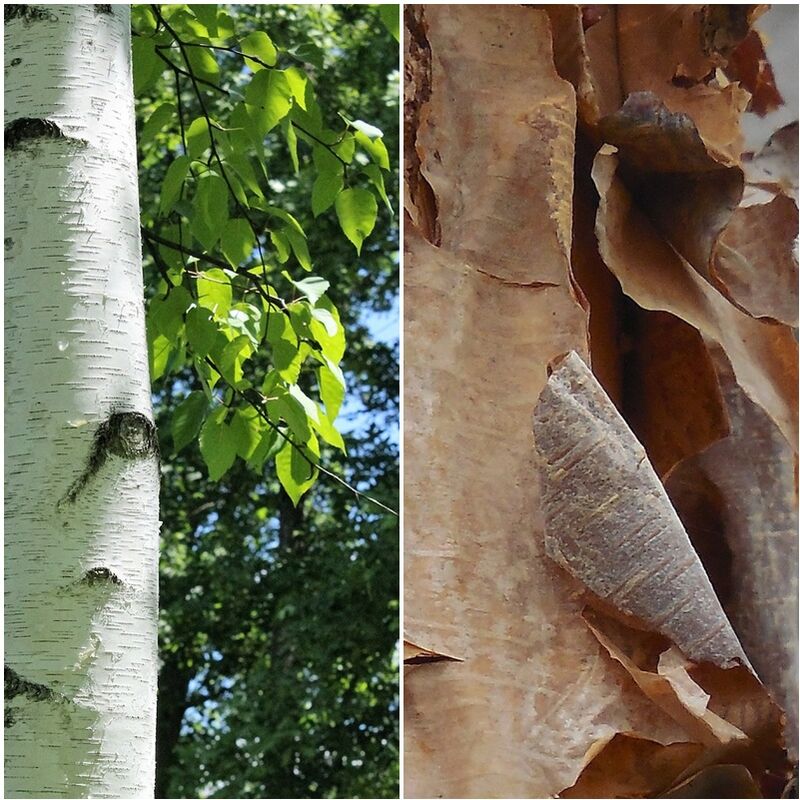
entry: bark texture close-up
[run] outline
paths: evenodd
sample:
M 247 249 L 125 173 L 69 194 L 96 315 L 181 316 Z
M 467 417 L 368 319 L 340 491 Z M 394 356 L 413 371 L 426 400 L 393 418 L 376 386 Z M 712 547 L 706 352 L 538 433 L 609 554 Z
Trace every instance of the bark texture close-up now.
M 152 797 L 155 759 L 155 701 L 157 669 L 158 451 L 152 417 L 144 319 L 130 41 L 130 8 L 118 5 L 5 6 L 5 478 L 5 797 Z
M 766 145 L 748 149 L 742 121 L 783 105 L 758 27 L 764 6 L 417 6 L 405 8 L 405 432 L 405 796 L 413 797 L 779 797 L 788 790 L 797 758 L 797 276 L 796 123 L 776 129 Z

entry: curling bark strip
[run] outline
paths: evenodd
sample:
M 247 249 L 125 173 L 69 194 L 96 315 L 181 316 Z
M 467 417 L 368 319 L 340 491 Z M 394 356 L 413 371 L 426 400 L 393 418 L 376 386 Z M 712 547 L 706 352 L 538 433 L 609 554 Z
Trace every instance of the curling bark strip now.
M 6 684 L 5 795 L 11 797 L 153 797 L 157 663 L 158 460 L 153 426 L 145 335 L 128 6 L 71 6 L 16 6 L 6 10 L 5 205 L 6 530 L 5 534 Z

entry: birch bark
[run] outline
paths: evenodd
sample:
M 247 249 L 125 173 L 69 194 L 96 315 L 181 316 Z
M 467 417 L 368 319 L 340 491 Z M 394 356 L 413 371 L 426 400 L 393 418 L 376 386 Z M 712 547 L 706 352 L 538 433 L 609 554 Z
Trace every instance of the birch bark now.
M 150 397 L 145 337 L 128 5 L 51 5 L 5 7 L 5 375 L 6 381 L 5 494 L 5 795 L 11 797 L 153 797 L 157 664 L 158 460 Z

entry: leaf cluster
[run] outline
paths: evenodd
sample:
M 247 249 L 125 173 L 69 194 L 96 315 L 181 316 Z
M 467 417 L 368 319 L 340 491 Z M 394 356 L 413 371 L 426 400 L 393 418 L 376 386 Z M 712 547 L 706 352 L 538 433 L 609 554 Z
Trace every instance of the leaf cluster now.
M 165 164 L 157 207 L 144 207 L 142 234 L 161 278 L 148 304 L 147 327 L 151 375 L 154 382 L 191 364 L 201 385 L 177 410 L 171 427 L 175 453 L 197 437 L 211 477 L 221 478 L 239 457 L 257 472 L 273 458 L 279 479 L 296 504 L 317 478 L 323 444 L 345 451 L 345 442 L 335 425 L 346 391 L 340 363 L 345 349 L 344 325 L 327 293 L 330 283 L 315 273 L 306 229 L 295 214 L 283 207 L 271 175 L 275 160 L 287 153 L 295 173 L 314 171 L 309 203 L 314 220 L 333 209 L 341 231 L 360 253 L 377 220 L 379 199 L 391 210 L 383 175 L 391 166 L 380 128 L 340 112 L 330 125 L 317 98 L 311 73 L 320 63 L 320 49 L 310 44 L 293 48 L 276 45 L 264 28 L 243 33 L 228 10 L 212 5 L 150 6 L 133 8 L 133 83 L 145 117 L 138 138 L 142 166 Z M 255 354 L 269 352 L 269 362 L 256 364 Z

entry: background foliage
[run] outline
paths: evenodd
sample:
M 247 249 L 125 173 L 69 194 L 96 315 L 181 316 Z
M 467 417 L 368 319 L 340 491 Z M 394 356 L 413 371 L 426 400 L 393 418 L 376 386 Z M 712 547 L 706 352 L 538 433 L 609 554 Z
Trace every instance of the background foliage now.
M 158 797 L 397 796 L 398 768 L 397 669 L 398 604 L 398 534 L 396 517 L 324 475 L 295 507 L 263 450 L 262 464 L 240 456 L 218 466 L 220 442 L 197 441 L 197 420 L 183 430 L 174 420 L 189 417 L 186 402 L 204 404 L 203 419 L 222 402 L 249 414 L 243 388 L 232 392 L 237 375 L 217 380 L 199 364 L 189 335 L 184 346 L 167 355 L 153 389 L 163 455 L 160 676 L 158 734 Z M 280 124 L 263 136 L 265 175 L 258 175 L 259 194 L 246 190 L 255 232 L 262 243 L 268 283 L 280 287 L 289 304 L 299 296 L 280 274 L 302 272 L 303 245 L 297 240 L 285 262 L 272 233 L 293 227 L 285 218 L 264 212 L 259 203 L 292 215 L 302 229 L 314 275 L 330 283 L 327 296 L 348 337 L 341 365 L 349 389 L 336 425 L 344 433 L 347 455 L 322 436 L 321 465 L 391 508 L 398 507 L 396 302 L 398 279 L 397 228 L 388 206 L 397 207 L 398 100 L 397 45 L 384 23 L 392 19 L 390 6 L 221 6 L 216 21 L 230 20 L 231 42 L 254 42 L 271 58 L 257 32 L 266 32 L 275 49 L 275 70 L 297 67 L 312 83 L 327 129 L 358 135 L 337 113 L 381 129 L 391 168 L 385 175 L 385 201 L 369 166 L 378 164 L 359 142 L 346 180 L 376 198 L 374 229 L 357 252 L 335 204 L 314 216 L 313 197 L 319 194 L 319 145 L 299 139 L 295 170 L 292 138 Z M 190 179 L 166 220 L 163 206 L 164 177 L 183 150 L 179 131 L 167 124 L 154 133 L 153 114 L 165 104 L 180 108 L 187 120 L 203 116 L 202 101 L 210 118 L 227 119 L 232 112 L 231 96 L 204 86 L 199 98 L 188 78 L 180 78 L 179 104 L 173 71 L 167 66 L 142 85 L 142 44 L 134 47 L 138 76 L 138 125 L 143 226 L 160 237 L 175 237 L 203 255 L 229 261 L 233 303 L 253 300 L 243 295 L 243 268 L 262 266 L 256 248 L 224 246 L 224 227 L 216 240 L 198 222 L 197 184 Z M 194 301 L 204 285 L 193 273 L 210 269 L 209 263 L 150 241 L 146 256 L 151 343 L 166 331 L 153 331 L 153 310 L 169 298 L 166 279 L 181 280 Z M 241 379 L 252 383 L 275 367 L 274 341 L 256 343 L 241 364 Z M 233 88 L 253 79 L 240 55 L 219 51 L 213 83 Z M 305 398 L 319 393 L 319 360 L 310 348 L 295 379 Z M 243 219 L 242 210 L 229 200 L 227 210 L 207 218 L 210 227 L 224 217 Z M 158 320 L 178 343 L 186 331 L 166 314 Z M 135 32 L 147 31 L 153 9 L 133 15 Z M 209 304 L 208 316 L 231 343 L 217 305 Z M 157 7 L 168 21 L 181 20 L 180 7 Z M 283 414 L 274 415 L 277 426 L 294 436 Z M 213 156 L 207 148 L 200 156 L 213 169 Z M 182 19 L 188 27 L 194 13 L 189 6 Z M 176 313 L 185 327 L 191 309 Z

